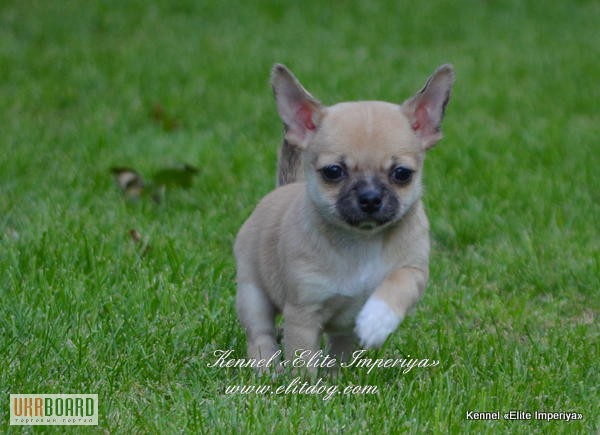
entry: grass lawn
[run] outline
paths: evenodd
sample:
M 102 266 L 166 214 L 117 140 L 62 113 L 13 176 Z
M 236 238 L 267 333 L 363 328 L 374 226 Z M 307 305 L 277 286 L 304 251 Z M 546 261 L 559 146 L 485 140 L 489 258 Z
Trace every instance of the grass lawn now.
M 600 428 L 600 189 L 600 32 L 600 4 L 595 1 L 551 2 L 522 1 L 388 2 L 290 2 L 284 7 L 275 1 L 237 2 L 166 1 L 40 2 L 5 0 L 0 7 L 0 432 L 20 433 L 23 428 L 8 425 L 8 393 L 98 393 L 101 418 L 97 427 L 37 427 L 49 432 L 134 433 L 216 432 L 281 433 L 597 433 Z M 344 100 L 375 99 L 401 102 L 418 90 L 437 65 L 453 62 L 458 78 L 444 124 L 445 137 L 426 158 L 425 201 L 432 228 L 431 277 L 423 300 L 381 350 L 367 353 L 370 358 L 418 357 L 440 360 L 439 366 L 402 373 L 399 369 L 347 369 L 338 380 L 323 378 L 326 385 L 377 385 L 377 394 L 337 395 L 325 401 L 322 394 L 224 394 L 227 385 L 288 385 L 292 375 L 272 381 L 255 377 L 250 369 L 210 368 L 216 349 L 232 349 L 236 358 L 245 357 L 245 337 L 234 312 L 235 268 L 231 247 L 237 230 L 256 204 L 274 186 L 277 149 L 283 133 L 267 79 L 274 62 L 285 62 L 325 105 Z M 148 198 L 128 203 L 112 181 L 111 166 L 131 166 L 145 175 L 182 162 L 200 168 L 191 189 L 168 189 L 161 205 Z M 467 421 L 467 411 L 581 412 L 579 421 Z M 129 235 L 133 228 L 142 236 L 138 243 Z

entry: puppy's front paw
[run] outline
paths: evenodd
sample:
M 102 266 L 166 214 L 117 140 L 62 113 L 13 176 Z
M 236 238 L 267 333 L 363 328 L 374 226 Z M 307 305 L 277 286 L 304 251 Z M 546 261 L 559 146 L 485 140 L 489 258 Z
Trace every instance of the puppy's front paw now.
M 370 297 L 357 316 L 355 331 L 359 339 L 360 345 L 364 348 L 377 348 L 383 345 L 389 334 L 393 332 L 402 320 L 402 317 L 395 313 L 387 303 L 381 299 L 374 297 Z

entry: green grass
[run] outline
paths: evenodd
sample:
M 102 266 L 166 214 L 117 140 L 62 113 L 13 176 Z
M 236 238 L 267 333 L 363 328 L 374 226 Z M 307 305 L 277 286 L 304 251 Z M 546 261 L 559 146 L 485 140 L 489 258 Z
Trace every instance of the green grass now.
M 331 8 L 320 2 L 189 2 L 35 2 L 10 0 L 0 7 L 0 432 L 22 430 L 8 426 L 8 393 L 99 393 L 101 422 L 95 429 L 67 428 L 69 432 L 115 433 L 232 432 L 347 432 L 596 433 L 600 428 L 599 314 L 600 310 L 600 170 L 599 147 L 600 5 L 596 2 L 473 1 L 443 2 L 336 2 Z M 226 384 L 271 384 L 246 370 L 208 368 L 214 349 L 234 349 L 237 357 L 244 356 L 245 338 L 235 316 L 233 242 L 237 230 L 259 199 L 274 186 L 276 155 L 282 132 L 267 79 L 272 63 L 285 62 L 326 105 L 342 100 L 379 99 L 400 102 L 417 91 L 433 68 L 447 61 L 456 65 L 457 82 L 444 124 L 445 138 L 427 157 L 425 201 L 432 226 L 431 278 L 424 299 L 382 349 L 369 357 L 409 355 L 441 360 L 439 367 L 402 374 L 397 370 L 347 370 L 339 380 L 326 383 L 378 385 L 379 394 L 335 397 L 288 395 L 224 395 Z M 182 161 L 201 168 L 192 189 L 167 192 L 166 203 L 126 203 L 108 173 L 111 165 L 131 165 L 145 174 Z M 586 417 L 578 422 L 465 421 L 466 411 L 577 411 Z M 151 116 L 158 103 L 179 128 L 167 128 Z M 130 239 L 129 229 L 137 229 L 148 242 L 147 253 Z M 276 386 L 292 380 L 284 376 Z

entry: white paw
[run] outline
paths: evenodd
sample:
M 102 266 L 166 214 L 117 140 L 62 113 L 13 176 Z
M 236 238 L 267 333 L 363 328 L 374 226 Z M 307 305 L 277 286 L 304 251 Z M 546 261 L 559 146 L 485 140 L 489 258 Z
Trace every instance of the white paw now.
M 398 326 L 402 320 L 402 317 L 395 313 L 386 302 L 381 299 L 374 297 L 370 297 L 357 316 L 356 321 L 355 331 L 359 339 L 360 344 L 364 349 L 381 347 L 387 338 Z

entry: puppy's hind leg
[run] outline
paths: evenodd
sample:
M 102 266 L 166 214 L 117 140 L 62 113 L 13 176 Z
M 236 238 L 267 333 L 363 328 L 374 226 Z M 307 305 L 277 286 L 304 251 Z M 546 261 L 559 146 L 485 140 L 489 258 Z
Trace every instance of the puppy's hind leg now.
M 336 358 L 338 362 L 345 362 L 349 360 L 356 345 L 356 336 L 351 332 L 331 332 L 327 334 L 328 336 L 329 348 L 330 355 Z
M 303 180 L 302 167 L 302 152 L 299 147 L 291 144 L 285 139 L 280 149 L 279 154 L 277 180 L 277 185 L 278 187 L 298 181 Z
M 267 360 L 273 356 L 278 350 L 274 320 L 275 318 L 275 308 L 265 293 L 257 286 L 253 283 L 247 282 L 238 284 L 237 300 L 236 303 L 238 316 L 242 325 L 246 331 L 248 347 L 248 358 L 258 360 L 263 359 Z

